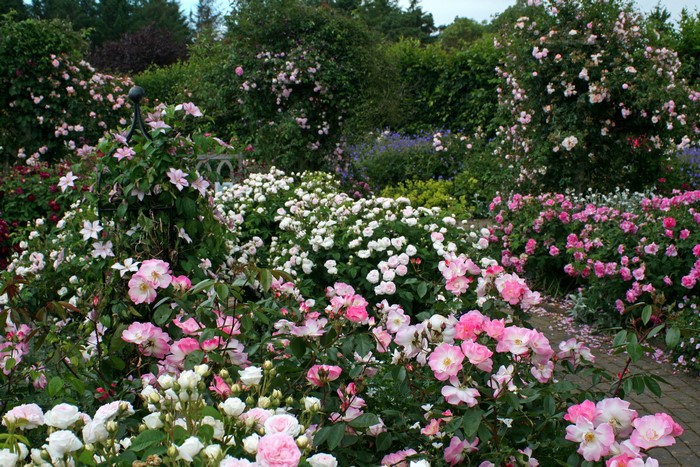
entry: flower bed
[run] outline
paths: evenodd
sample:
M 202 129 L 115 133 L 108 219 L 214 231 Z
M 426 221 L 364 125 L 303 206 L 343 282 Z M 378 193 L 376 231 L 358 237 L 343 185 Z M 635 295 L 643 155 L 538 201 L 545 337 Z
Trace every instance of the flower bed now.
M 89 173 L 76 166 L 58 182 L 64 190 L 84 181 L 93 188 L 49 232 L 46 222 L 34 221 L 25 247 L 2 276 L 0 303 L 6 333 L 0 340 L 2 423 L 0 454 L 3 464 L 80 465 L 256 465 L 260 466 L 526 464 L 639 459 L 653 465 L 647 450 L 672 444 L 683 430 L 665 414 L 639 416 L 620 396 L 639 383 L 658 393 L 659 385 L 654 376 L 623 377 L 632 387 L 595 368 L 592 352 L 573 338 L 556 345 L 527 324 L 527 311 L 541 300 L 517 273 L 489 257 L 485 249 L 497 239 L 487 230 L 472 233 L 436 209 L 413 208 L 405 199 L 372 198 L 355 201 L 338 192 L 336 183 L 324 174 L 287 175 L 278 171 L 255 175 L 212 198 L 203 179 L 191 169 L 201 151 L 229 149 L 222 141 L 202 135 L 187 136 L 175 130 L 180 120 L 188 122 L 200 114 L 194 105 L 153 108 L 147 120 L 151 140 L 138 136 L 128 143 L 120 134 L 98 145 L 97 169 Z M 602 386 L 583 389 L 567 379 L 593 376 Z
M 571 279 L 571 283 L 584 286 L 583 296 L 589 312 L 588 319 L 607 324 L 619 324 L 633 308 L 651 304 L 650 324 L 657 324 L 684 314 L 683 302 L 695 302 L 700 250 L 697 226 L 700 218 L 697 208 L 700 192 L 690 191 L 667 197 L 622 194 L 604 199 L 581 198 L 559 194 L 547 194 L 536 197 L 515 195 L 507 201 L 496 199 L 492 206 L 497 225 L 498 247 L 502 249 L 502 262 L 535 277 L 553 277 L 563 272 Z M 685 339 L 697 340 L 698 332 L 684 318 L 683 335 Z M 677 339 L 676 331 L 672 331 L 669 340 L 672 345 Z

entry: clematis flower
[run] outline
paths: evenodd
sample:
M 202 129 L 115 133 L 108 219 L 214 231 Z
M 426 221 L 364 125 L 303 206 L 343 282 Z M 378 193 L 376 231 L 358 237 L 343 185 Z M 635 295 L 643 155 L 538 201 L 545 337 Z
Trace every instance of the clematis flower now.
M 83 236 L 83 240 L 86 241 L 91 238 L 98 239 L 98 233 L 104 229 L 100 224 L 99 220 L 92 222 L 86 219 L 83 223 L 83 228 L 78 232 Z
M 75 176 L 72 172 L 73 171 L 69 171 L 65 176 L 61 177 L 60 177 L 58 185 L 64 193 L 69 187 L 73 187 L 75 186 L 74 181 L 78 179 L 80 177 Z
M 176 186 L 176 187 L 180 192 L 185 187 L 189 186 L 189 182 L 186 178 L 188 174 L 184 172 L 180 169 L 170 168 L 166 174 L 170 180 L 171 183 Z

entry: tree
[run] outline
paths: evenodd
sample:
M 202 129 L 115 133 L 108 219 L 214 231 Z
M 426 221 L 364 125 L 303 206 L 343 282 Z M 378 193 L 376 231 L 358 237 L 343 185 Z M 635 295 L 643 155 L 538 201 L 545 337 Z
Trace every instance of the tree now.
M 131 19 L 134 12 L 134 6 L 130 0 L 101 0 L 98 4 L 94 30 L 90 36 L 93 51 L 107 42 L 118 40 L 125 32 L 132 31 L 132 23 Z
M 479 23 L 473 19 L 457 17 L 452 23 L 441 30 L 438 39 L 439 43 L 444 47 L 450 49 L 461 49 L 483 36 L 486 31 L 487 27 L 484 23 Z
M 32 0 L 31 10 L 34 16 L 39 19 L 60 19 L 70 22 L 74 31 L 83 30 L 95 27 L 95 23 L 94 19 L 97 15 L 97 0 Z
M 187 57 L 187 49 L 185 44 L 177 40 L 169 30 L 160 29 L 153 23 L 136 32 L 125 32 L 118 41 L 111 41 L 106 43 L 92 54 L 90 58 L 92 64 L 100 69 L 126 74 L 139 73 L 152 65 L 159 66 L 167 66 Z
M 152 24 L 154 25 L 156 30 L 167 31 L 170 33 L 173 40 L 180 44 L 186 44 L 190 42 L 191 38 L 191 34 L 186 17 L 181 11 L 178 3 L 174 0 L 136 0 L 133 13 L 130 19 L 131 23 L 130 31 L 140 31 Z
M 14 11 L 15 15 L 14 18 L 19 21 L 26 19 L 30 16 L 30 12 L 27 6 L 22 0 L 4 0 L 0 6 L 0 15 L 2 15 Z
M 216 5 L 216 0 L 198 0 L 196 7 L 195 13 L 190 12 L 190 22 L 193 26 L 196 33 L 199 34 L 216 32 L 221 26 L 223 18 Z

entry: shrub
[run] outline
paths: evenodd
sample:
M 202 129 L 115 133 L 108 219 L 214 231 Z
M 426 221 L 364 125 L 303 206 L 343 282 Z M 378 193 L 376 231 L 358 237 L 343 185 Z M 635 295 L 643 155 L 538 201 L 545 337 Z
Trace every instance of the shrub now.
M 499 81 L 494 69 L 501 61 L 501 51 L 495 48 L 492 36 L 485 36 L 459 49 L 445 49 L 439 45 L 423 45 L 414 40 L 404 40 L 386 47 L 387 60 L 398 69 L 403 113 L 401 120 L 392 128 L 404 132 L 427 131 L 437 128 L 449 128 L 460 131 L 473 132 L 490 128 L 497 109 L 497 89 Z
M 231 17 L 229 52 L 225 65 L 227 71 L 225 87 L 235 89 L 229 94 L 237 96 L 244 118 L 240 133 L 243 138 L 250 140 L 255 149 L 253 155 L 269 163 L 292 170 L 318 169 L 334 167 L 342 153 L 340 146 L 344 121 L 351 117 L 355 102 L 363 100 L 365 84 L 372 81 L 371 71 L 377 69 L 378 57 L 372 36 L 361 22 L 347 17 L 331 9 L 307 6 L 296 0 L 269 0 L 264 2 L 239 2 Z M 230 100 L 227 105 L 231 105 L 236 101 Z
M 422 206 L 428 208 L 437 207 L 446 212 L 461 220 L 471 218 L 473 214 L 473 207 L 465 196 L 455 196 L 455 182 L 429 179 L 430 180 L 410 180 L 394 185 L 384 187 L 380 193 L 380 196 L 385 197 L 397 198 L 402 197 L 408 198 L 413 206 Z M 474 187 L 478 183 L 475 178 L 467 182 Z
M 345 157 L 348 166 L 347 172 L 352 178 L 367 181 L 373 189 L 377 190 L 409 180 L 426 180 L 434 178 L 451 179 L 461 170 L 465 156 L 460 147 L 453 147 L 446 141 L 455 139 L 447 132 L 424 133 L 410 136 L 385 131 L 376 136 L 372 135 L 364 142 L 350 146 Z
M 621 1 L 570 0 L 563 2 L 534 2 L 513 25 L 509 23 L 498 40 L 505 53 L 505 63 L 498 69 L 502 80 L 499 100 L 509 123 L 501 127 L 499 134 L 502 158 L 515 169 L 514 176 L 524 191 L 573 188 L 581 191 L 589 187 L 602 191 L 613 191 L 617 186 L 640 190 L 667 176 L 670 156 L 688 146 L 696 137 L 697 96 L 678 75 L 680 63 L 675 52 L 656 42 L 655 36 L 646 36 L 643 17 Z
M 119 110 L 127 106 L 124 91 L 131 81 L 95 72 L 90 65 L 79 60 L 85 44 L 78 34 L 69 31 L 69 26 L 59 21 L 47 21 L 27 20 L 16 23 L 6 15 L 0 21 L 0 85 L 5 91 L 0 96 L 0 145 L 5 166 L 16 163 L 16 157 L 56 161 L 67 156 L 73 151 L 95 143 L 107 128 L 114 127 L 125 116 Z

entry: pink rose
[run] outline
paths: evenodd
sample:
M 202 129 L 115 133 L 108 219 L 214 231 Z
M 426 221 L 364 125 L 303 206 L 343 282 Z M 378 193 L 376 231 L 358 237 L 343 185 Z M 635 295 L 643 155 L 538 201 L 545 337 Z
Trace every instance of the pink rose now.
M 299 464 L 301 457 L 301 453 L 295 442 L 293 437 L 285 433 L 266 434 L 259 440 L 257 448 L 256 461 L 260 467 L 295 467 Z
M 300 424 L 294 416 L 286 414 L 280 414 L 278 415 L 274 415 L 265 420 L 264 424 L 265 432 L 266 434 L 285 433 L 293 437 L 298 436 L 301 430 Z
M 313 386 L 322 387 L 327 383 L 337 379 L 343 370 L 338 366 L 324 365 L 314 365 L 307 371 L 307 379 Z

